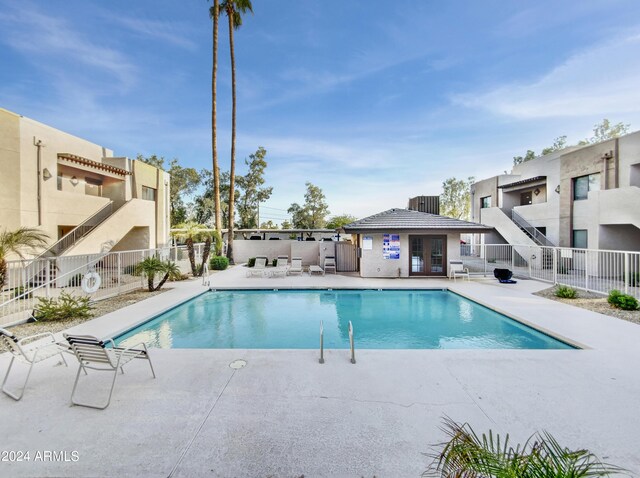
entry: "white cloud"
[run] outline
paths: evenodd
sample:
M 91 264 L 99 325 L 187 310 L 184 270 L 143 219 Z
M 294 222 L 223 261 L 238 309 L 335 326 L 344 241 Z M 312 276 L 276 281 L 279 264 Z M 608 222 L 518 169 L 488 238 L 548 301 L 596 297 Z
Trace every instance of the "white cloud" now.
M 522 119 L 589 116 L 636 112 L 640 110 L 640 34 L 636 33 L 601 44 L 574 55 L 539 79 L 530 83 L 503 85 L 487 92 L 471 93 L 454 96 L 453 102 L 467 107 L 487 110 L 496 114 Z
M 126 17 L 111 15 L 106 16 L 113 22 L 121 25 L 133 32 L 139 35 L 159 39 L 176 46 L 190 50 L 195 50 L 197 46 L 196 42 L 186 37 L 181 31 L 188 30 L 188 26 L 183 24 L 169 21 L 163 21 Z

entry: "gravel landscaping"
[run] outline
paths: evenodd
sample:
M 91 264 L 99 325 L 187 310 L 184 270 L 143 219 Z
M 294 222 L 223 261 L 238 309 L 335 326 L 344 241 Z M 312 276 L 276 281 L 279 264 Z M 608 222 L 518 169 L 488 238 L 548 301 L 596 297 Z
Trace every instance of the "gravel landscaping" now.
M 574 299 L 557 298 L 554 293 L 556 287 L 550 287 L 534 294 L 542 297 L 571 305 L 578 307 L 638 324 L 640 324 L 640 310 L 632 311 L 627 311 L 615 308 L 607 303 L 607 297 L 601 294 L 597 294 L 585 291 L 578 290 L 578 297 Z
M 56 333 L 109 313 L 170 290 L 170 288 L 164 288 L 158 291 L 150 292 L 145 289 L 136 290 L 119 296 L 106 299 L 93 303 L 92 317 L 85 319 L 76 319 L 61 321 L 45 321 L 22 324 L 11 327 L 9 330 L 19 338 L 45 332 L 49 332 Z M 6 351 L 0 343 L 0 352 Z

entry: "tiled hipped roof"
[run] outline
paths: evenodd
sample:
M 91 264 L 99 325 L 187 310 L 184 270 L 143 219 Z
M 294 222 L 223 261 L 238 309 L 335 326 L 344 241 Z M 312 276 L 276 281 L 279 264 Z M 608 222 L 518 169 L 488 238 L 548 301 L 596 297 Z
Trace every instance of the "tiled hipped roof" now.
M 434 229 L 463 231 L 476 232 L 488 232 L 494 228 L 477 223 L 460 220 L 454 218 L 405 209 L 394 208 L 365 218 L 346 225 L 343 228 L 347 233 L 362 230 L 409 230 Z

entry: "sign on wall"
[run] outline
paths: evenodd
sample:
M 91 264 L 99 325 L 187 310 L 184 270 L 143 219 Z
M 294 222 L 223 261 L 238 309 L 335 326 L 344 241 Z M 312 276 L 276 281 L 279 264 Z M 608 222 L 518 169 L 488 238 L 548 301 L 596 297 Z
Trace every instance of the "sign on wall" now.
M 373 248 L 373 240 L 372 236 L 364 236 L 363 238 L 362 245 L 362 249 L 365 250 L 372 250 Z
M 400 259 L 400 236 L 397 234 L 383 234 L 383 259 Z

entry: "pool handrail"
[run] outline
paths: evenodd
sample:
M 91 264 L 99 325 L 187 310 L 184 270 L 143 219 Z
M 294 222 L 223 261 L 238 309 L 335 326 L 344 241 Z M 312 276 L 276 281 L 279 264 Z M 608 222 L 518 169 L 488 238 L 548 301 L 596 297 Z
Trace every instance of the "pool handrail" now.
M 354 338 L 354 333 L 353 326 L 351 321 L 349 321 L 349 333 L 350 349 L 351 355 L 350 360 L 352 364 L 356 363 L 355 357 Z
M 321 319 L 320 324 L 320 355 L 319 362 L 320 364 L 324 364 L 324 360 L 323 351 L 324 347 L 323 346 L 323 332 L 324 334 L 323 326 L 323 322 Z

